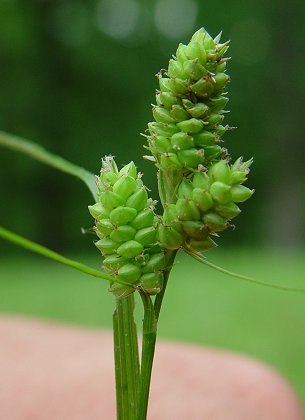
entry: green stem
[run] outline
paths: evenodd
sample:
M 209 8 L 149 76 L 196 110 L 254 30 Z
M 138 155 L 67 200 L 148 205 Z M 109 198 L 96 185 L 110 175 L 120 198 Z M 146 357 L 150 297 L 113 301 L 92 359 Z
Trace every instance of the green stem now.
M 154 304 L 154 306 L 155 314 L 158 321 L 159 317 L 159 316 L 163 300 L 167 285 L 170 273 L 171 270 L 174 263 L 175 258 L 178 251 L 179 250 L 167 250 L 166 253 L 166 267 L 167 267 L 164 272 L 164 283 L 162 289 L 158 295 L 157 294 Z
M 139 413 L 137 419 L 140 420 L 145 420 L 147 416 L 148 401 L 149 395 L 151 376 L 155 347 L 157 332 L 157 320 L 154 309 L 152 301 L 149 295 L 141 291 L 141 297 L 143 302 L 144 308 L 143 333 L 142 342 L 141 376 L 140 384 Z
M 177 251 L 177 250 L 170 251 L 168 250 L 166 254 L 166 268 L 164 271 L 164 283 L 161 292 L 156 296 L 154 306 L 150 298 L 145 292 L 140 292 L 143 303 L 144 309 L 143 331 L 142 344 L 141 373 L 141 383 L 139 401 L 139 411 L 138 420 L 145 420 L 147 416 L 148 403 L 153 362 L 154 357 L 157 333 L 157 327 L 159 315 L 167 284 L 170 272 L 172 268 Z
M 117 308 L 113 314 L 113 327 L 114 349 L 115 375 L 116 393 L 116 402 L 117 416 L 117 420 L 122 420 L 124 415 L 124 408 L 125 404 L 124 397 L 125 395 L 123 391 L 123 368 L 122 364 L 123 362 L 121 353 L 120 349 L 122 348 L 123 344 L 121 343 L 118 317 L 118 313 Z
M 96 201 L 97 197 L 97 192 L 96 179 L 95 175 L 86 170 L 85 169 L 66 160 L 61 157 L 49 152 L 41 146 L 30 141 L 4 132 L 0 131 L 0 146 L 19 152 L 31 157 L 36 160 L 41 162 L 61 171 L 77 177 L 83 181 L 87 185 Z
M 115 367 L 116 387 L 117 409 L 117 420 L 132 420 L 136 419 L 138 408 L 138 401 L 140 373 L 138 347 L 138 343 L 136 325 L 134 321 L 134 294 L 127 297 L 116 299 L 116 308 L 113 317 L 114 343 L 114 353 Z

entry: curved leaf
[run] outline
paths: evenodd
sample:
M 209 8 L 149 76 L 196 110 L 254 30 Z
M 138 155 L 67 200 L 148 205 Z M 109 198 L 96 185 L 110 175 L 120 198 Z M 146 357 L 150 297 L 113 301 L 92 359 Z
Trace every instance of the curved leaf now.
M 87 185 L 96 201 L 97 197 L 96 179 L 95 175 L 83 168 L 70 162 L 59 156 L 49 152 L 41 146 L 36 144 L 35 143 L 19 137 L 0 131 L 0 146 L 22 153 L 33 158 L 34 159 L 61 171 L 77 177 L 83 181 Z
M 113 277 L 103 272 L 97 270 L 79 262 L 69 259 L 43 246 L 29 240 L 6 229 L 0 226 L 0 237 L 9 241 L 26 249 L 34 252 L 51 259 L 55 261 L 73 268 L 86 274 L 99 278 L 124 285 L 134 287 L 133 285 L 128 283 L 123 280 Z

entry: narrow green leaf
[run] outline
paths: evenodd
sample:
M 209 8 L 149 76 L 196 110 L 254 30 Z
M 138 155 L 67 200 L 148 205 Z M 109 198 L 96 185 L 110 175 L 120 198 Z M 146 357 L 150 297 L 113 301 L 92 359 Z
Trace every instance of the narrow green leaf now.
M 0 131 L 0 146 L 22 153 L 34 159 L 61 171 L 77 177 L 83 181 L 87 185 L 96 201 L 97 197 L 96 179 L 95 175 L 81 167 L 66 160 L 61 157 L 49 152 L 41 146 L 22 138 Z
M 233 272 L 232 272 L 217 265 L 211 262 L 206 259 L 200 254 L 190 250 L 186 250 L 187 253 L 198 261 L 224 274 L 249 282 L 262 286 L 277 289 L 284 291 L 300 293 L 305 293 L 305 289 L 297 288 L 292 288 L 290 287 L 273 284 L 258 280 L 252 278 L 244 275 Z
M 170 273 L 173 266 L 176 255 L 178 251 L 176 250 L 166 250 L 165 256 L 166 260 L 165 270 L 164 271 L 164 283 L 160 293 L 157 294 L 154 302 L 154 306 L 155 314 L 158 321 L 163 300 L 167 285 Z
M 9 241 L 26 249 L 34 252 L 51 259 L 55 261 L 73 268 L 84 273 L 95 277 L 125 285 L 133 287 L 134 286 L 120 279 L 111 276 L 105 273 L 85 265 L 81 263 L 67 258 L 43 246 L 29 240 L 6 229 L 0 226 L 0 237 Z

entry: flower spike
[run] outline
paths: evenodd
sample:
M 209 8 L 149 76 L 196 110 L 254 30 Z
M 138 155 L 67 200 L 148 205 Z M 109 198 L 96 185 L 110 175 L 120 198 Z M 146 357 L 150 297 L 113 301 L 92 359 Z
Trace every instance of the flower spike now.
M 147 191 L 133 162 L 126 165 L 119 171 L 113 157 L 107 155 L 102 161 L 102 169 L 97 183 L 99 192 L 98 202 L 88 208 L 96 223 L 95 230 L 99 239 L 95 244 L 104 257 L 103 264 L 104 269 L 114 277 L 132 284 L 134 287 L 113 283 L 110 290 L 117 296 L 125 296 L 134 292 L 136 288 L 140 288 L 149 294 L 155 294 L 160 291 L 163 283 L 163 270 L 165 262 L 164 252 L 157 243 L 157 230 L 159 221 L 154 212 L 154 203 L 152 199 L 148 198 Z
M 228 100 L 226 89 L 230 78 L 226 71 L 226 64 L 229 58 L 225 56 L 229 46 L 229 41 L 220 44 L 221 33 L 213 39 L 204 28 L 200 28 L 192 37 L 188 45 L 179 44 L 176 53 L 169 62 L 168 69 L 158 74 L 159 88 L 152 110 L 155 121 L 148 124 L 148 145 L 159 171 L 159 178 L 163 180 L 165 185 L 160 193 L 164 207 L 164 214 L 159 229 L 159 240 L 162 247 L 170 249 L 184 248 L 202 252 L 217 246 L 210 236 L 231 226 L 230 221 L 240 213 L 239 203 L 246 201 L 255 192 L 242 185 L 246 180 L 252 160 L 244 163 L 241 157 L 234 164 L 230 164 L 231 158 L 227 149 L 221 144 L 223 134 L 231 128 L 223 124 Z

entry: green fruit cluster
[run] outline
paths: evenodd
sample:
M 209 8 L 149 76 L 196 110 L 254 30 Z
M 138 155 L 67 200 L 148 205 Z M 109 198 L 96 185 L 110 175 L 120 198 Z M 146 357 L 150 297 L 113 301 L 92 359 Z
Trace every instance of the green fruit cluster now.
M 225 72 L 227 59 L 224 55 L 228 48 L 228 42 L 220 44 L 220 35 L 214 39 L 202 28 L 194 34 L 188 45 L 180 44 L 174 57 L 169 63 L 168 70 L 158 75 L 160 88 L 157 92 L 156 99 L 157 105 L 153 106 L 153 114 L 155 121 L 148 124 L 148 141 L 150 150 L 157 160 L 157 165 L 162 169 L 182 170 L 187 169 L 197 169 L 198 165 L 206 165 L 226 155 L 226 150 L 219 144 L 221 136 L 230 128 L 222 125 L 225 113 L 224 109 L 228 101 L 225 90 L 227 84 L 230 78 Z
M 159 242 L 164 248 L 171 249 L 183 248 L 199 252 L 208 250 L 216 245 L 210 235 L 216 235 L 230 226 L 230 221 L 241 212 L 237 204 L 247 200 L 254 192 L 241 184 L 246 180 L 252 160 L 243 163 L 241 157 L 231 166 L 229 153 L 221 144 L 221 137 L 230 127 L 222 125 L 228 100 L 225 90 L 230 78 L 226 73 L 226 64 L 229 58 L 224 56 L 228 48 L 228 42 L 220 43 L 220 34 L 214 39 L 202 28 L 193 35 L 188 45 L 180 44 L 166 71 L 159 73 L 159 89 L 156 96 L 157 105 L 153 106 L 154 122 L 148 124 L 148 147 L 159 170 L 159 184 L 164 211 L 162 222 L 159 227 Z
M 96 221 L 95 230 L 99 239 L 95 244 L 104 257 L 103 264 L 106 271 L 133 285 L 140 287 L 149 294 L 156 294 L 161 290 L 163 282 L 164 252 L 157 243 L 157 235 L 158 221 L 154 212 L 154 202 L 148 198 L 147 191 L 133 162 L 125 166 L 119 171 L 113 157 L 105 157 L 102 162 L 102 169 L 98 179 L 99 201 L 95 204 L 89 207 L 90 213 Z M 133 292 L 135 288 L 121 285 L 116 283 L 111 286 L 112 292 L 118 296 L 125 296 Z
M 223 160 L 212 164 L 208 171 L 194 171 L 190 177 L 186 177 L 179 185 L 176 196 L 178 197 L 174 204 L 168 204 L 165 208 L 163 218 L 163 222 L 159 228 L 159 241 L 164 248 L 175 249 L 182 247 L 200 252 L 206 251 L 216 246 L 210 235 L 225 230 L 230 224 L 229 222 L 241 212 L 236 203 L 240 203 L 245 201 L 255 192 L 240 184 L 246 180 L 252 160 L 243 163 L 240 157 L 234 164 L 230 166 Z

